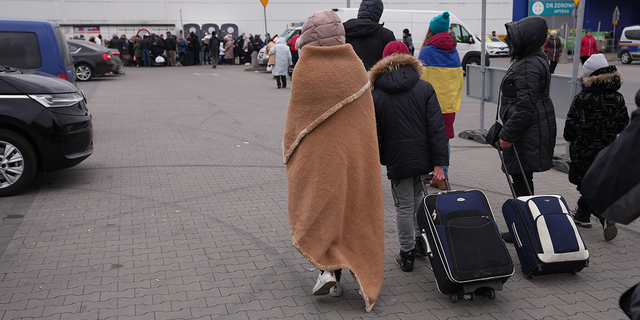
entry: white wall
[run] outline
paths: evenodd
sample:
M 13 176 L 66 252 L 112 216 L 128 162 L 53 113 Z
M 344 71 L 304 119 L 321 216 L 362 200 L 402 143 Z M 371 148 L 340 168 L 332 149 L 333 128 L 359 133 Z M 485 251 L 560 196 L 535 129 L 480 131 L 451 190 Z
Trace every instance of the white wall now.
M 176 24 L 176 31 L 180 29 L 180 9 L 182 9 L 182 23 L 214 23 L 220 26 L 224 23 L 236 23 L 241 33 L 264 34 L 263 6 L 259 0 L 45 0 L 1 0 L 0 19 L 27 19 L 52 20 L 62 24 L 100 25 L 103 37 L 109 38 L 113 32 L 118 33 L 115 27 L 107 28 L 102 26 L 106 24 Z M 285 0 L 270 0 L 266 8 L 268 32 L 273 35 L 282 32 L 288 23 L 304 21 L 313 11 L 333 8 L 346 7 L 347 0 L 337 1 L 325 0 L 307 1 Z M 456 0 L 452 1 L 422 0 L 384 0 L 386 9 L 440 10 L 453 12 L 475 32 L 480 32 L 481 18 L 481 0 Z M 512 19 L 512 0 L 487 0 L 487 33 L 496 30 L 499 34 L 505 33 L 504 24 Z M 361 1 L 352 0 L 349 5 L 353 8 L 358 8 Z

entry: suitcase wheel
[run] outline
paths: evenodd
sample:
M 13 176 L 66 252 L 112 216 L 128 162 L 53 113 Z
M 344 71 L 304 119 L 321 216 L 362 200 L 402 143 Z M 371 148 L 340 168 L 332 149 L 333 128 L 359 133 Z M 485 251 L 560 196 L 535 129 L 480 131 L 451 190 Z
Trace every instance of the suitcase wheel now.
M 495 299 L 496 296 L 495 291 L 494 289 L 489 289 L 482 295 L 487 297 L 491 300 Z
M 449 294 L 450 301 L 453 303 L 456 303 L 458 301 L 458 297 L 457 294 Z

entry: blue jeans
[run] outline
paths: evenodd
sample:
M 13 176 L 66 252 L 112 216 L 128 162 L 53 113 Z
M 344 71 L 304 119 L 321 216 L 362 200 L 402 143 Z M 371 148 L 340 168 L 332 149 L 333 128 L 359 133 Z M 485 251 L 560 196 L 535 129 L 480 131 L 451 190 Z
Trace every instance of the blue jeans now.
M 448 178 L 448 170 L 449 166 L 443 166 L 443 170 L 446 178 L 447 176 Z M 450 144 L 449 139 L 447 143 L 448 152 L 448 156 L 449 162 L 451 161 L 450 158 Z
M 151 59 L 150 54 L 150 50 L 143 50 L 143 61 L 145 66 L 148 67 L 150 66 Z

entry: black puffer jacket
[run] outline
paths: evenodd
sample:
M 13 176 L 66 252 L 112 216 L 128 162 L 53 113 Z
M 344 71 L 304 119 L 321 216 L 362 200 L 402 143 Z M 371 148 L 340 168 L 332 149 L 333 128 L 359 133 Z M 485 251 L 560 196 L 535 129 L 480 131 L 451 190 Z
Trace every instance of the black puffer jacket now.
M 363 0 L 360 6 L 357 19 L 351 19 L 343 23 L 345 30 L 346 42 L 351 44 L 358 57 L 362 60 L 367 71 L 377 62 L 382 58 L 382 54 L 385 47 L 390 41 L 395 41 L 395 37 L 392 31 L 383 27 L 383 24 L 378 24 L 383 11 L 382 0 Z
M 574 99 L 567 115 L 564 131 L 564 139 L 571 142 L 570 149 L 570 156 L 571 160 L 569 174 L 569 181 L 574 184 L 581 185 L 584 176 L 600 151 L 613 142 L 630 121 L 623 96 L 618 91 L 621 85 L 621 74 L 614 65 L 594 71 L 589 77 L 582 79 L 583 90 Z
M 541 17 L 528 17 L 516 22 L 512 22 L 505 24 L 508 40 L 511 44 L 516 62 L 511 65 L 502 81 L 501 87 L 502 93 L 501 99 L 500 114 L 504 127 L 500 134 L 500 138 L 505 141 L 514 143 L 523 166 L 525 173 L 540 172 L 551 169 L 557 131 L 554 107 L 549 95 L 550 75 L 549 65 L 545 53 L 540 49 L 546 39 L 547 25 L 545 19 Z M 521 174 L 515 156 L 514 148 L 508 148 L 503 151 L 509 174 Z
M 372 91 L 375 107 L 379 149 L 381 165 L 387 165 L 387 175 L 389 179 L 400 180 L 432 172 L 434 166 L 448 166 L 447 138 L 444 122 L 435 91 L 431 84 L 421 79 L 421 75 L 423 71 L 422 63 L 416 58 L 406 54 L 400 55 L 394 54 L 383 59 L 373 66 L 369 74 L 370 81 L 374 87 Z

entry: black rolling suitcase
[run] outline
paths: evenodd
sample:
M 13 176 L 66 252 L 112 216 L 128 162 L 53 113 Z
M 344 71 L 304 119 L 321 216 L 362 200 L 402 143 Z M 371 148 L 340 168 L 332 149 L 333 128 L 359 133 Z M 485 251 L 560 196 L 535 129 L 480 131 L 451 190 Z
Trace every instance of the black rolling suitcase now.
M 448 191 L 428 195 L 425 187 L 425 196 L 417 213 L 417 219 L 423 240 L 427 245 L 427 252 L 435 277 L 438 289 L 441 293 L 449 295 L 451 302 L 456 302 L 460 298 L 473 301 L 477 295 L 487 296 L 491 299 L 495 298 L 495 290 L 502 290 L 502 286 L 514 272 L 513 262 L 501 237 L 490 206 L 484 193 L 478 190 L 458 191 L 451 191 L 447 180 L 445 180 Z M 423 180 L 424 187 L 427 180 Z
M 542 195 L 517 197 L 509 173 L 507 172 L 502 152 L 497 148 L 510 187 L 514 198 L 508 200 L 503 204 L 502 211 L 517 252 L 524 275 L 530 279 L 537 275 L 560 273 L 576 273 L 588 266 L 589 258 L 589 253 L 570 213 L 563 197 L 559 195 Z M 525 173 L 516 152 L 516 159 L 523 174 Z

